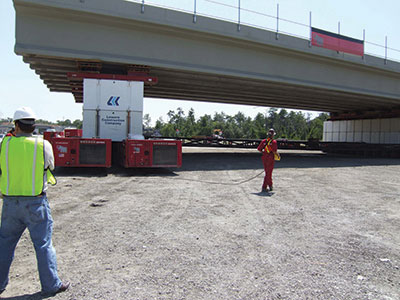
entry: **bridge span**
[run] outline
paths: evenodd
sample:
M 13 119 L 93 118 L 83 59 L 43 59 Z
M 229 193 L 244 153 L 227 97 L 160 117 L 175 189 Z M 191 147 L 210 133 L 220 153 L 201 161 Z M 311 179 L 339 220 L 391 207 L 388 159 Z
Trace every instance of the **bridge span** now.
M 13 0 L 16 12 L 16 36 L 15 51 L 36 72 L 51 91 L 73 93 L 77 102 L 82 102 L 82 86 L 68 78 L 67 72 L 88 72 L 125 75 L 134 72 L 144 73 L 158 78 L 158 84 L 145 86 L 144 97 L 151 97 L 202 101 L 330 112 L 332 116 L 337 115 L 368 114 L 393 112 L 399 117 L 400 101 L 400 63 L 371 56 L 356 56 L 313 46 L 306 40 L 242 25 L 239 32 L 236 24 L 198 15 L 195 24 L 191 14 L 146 5 L 143 12 L 141 4 L 120 0 Z

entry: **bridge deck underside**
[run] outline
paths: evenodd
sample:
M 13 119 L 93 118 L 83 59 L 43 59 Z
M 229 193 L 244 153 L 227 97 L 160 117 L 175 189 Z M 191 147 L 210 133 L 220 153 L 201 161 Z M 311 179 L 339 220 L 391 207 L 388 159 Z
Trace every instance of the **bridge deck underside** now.
M 209 102 L 271 107 L 320 111 L 335 113 L 379 111 L 389 111 L 399 108 L 399 101 L 396 99 L 359 94 L 299 85 L 251 79 L 239 77 L 225 76 L 178 70 L 149 66 L 150 71 L 149 75 L 158 77 L 158 84 L 151 86 L 145 86 L 144 97 L 157 98 L 176 99 Z M 83 102 L 83 92 L 81 83 L 73 86 L 67 76 L 67 72 L 91 72 L 109 74 L 121 74 L 126 75 L 131 65 L 96 61 L 83 61 L 78 59 L 58 58 L 26 54 L 22 54 L 24 60 L 36 72 L 51 91 L 73 93 L 76 102 Z M 97 69 L 82 69 L 82 65 L 87 66 L 96 65 Z

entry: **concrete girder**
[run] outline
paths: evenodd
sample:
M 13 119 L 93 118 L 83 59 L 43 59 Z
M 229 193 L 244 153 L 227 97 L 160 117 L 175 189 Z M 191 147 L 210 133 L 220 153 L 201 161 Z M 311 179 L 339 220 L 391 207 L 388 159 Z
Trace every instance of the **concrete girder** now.
M 126 74 L 132 65 L 144 65 L 150 69 L 150 75 L 158 77 L 159 81 L 157 86 L 145 89 L 145 97 L 153 97 L 278 107 L 317 110 L 331 112 L 382 110 L 392 109 L 400 106 L 400 64 L 370 56 L 358 57 L 316 47 L 309 48 L 307 40 L 292 37 L 281 34 L 279 39 L 275 39 L 275 33 L 245 26 L 238 32 L 232 23 L 199 16 L 197 24 L 193 24 L 191 15 L 156 7 L 146 6 L 145 14 L 141 13 L 141 4 L 118 0 L 111 1 L 103 0 L 14 0 L 17 22 L 15 51 L 38 73 L 51 90 L 70 92 L 69 79 L 60 75 L 69 72 L 79 72 L 84 64 L 102 73 Z M 76 100 L 81 100 L 80 93 L 74 93 Z

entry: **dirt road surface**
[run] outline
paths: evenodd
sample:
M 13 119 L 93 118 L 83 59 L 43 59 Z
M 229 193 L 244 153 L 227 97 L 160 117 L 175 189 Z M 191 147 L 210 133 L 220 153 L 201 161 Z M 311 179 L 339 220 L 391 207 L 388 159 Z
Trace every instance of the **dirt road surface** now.
M 263 176 L 260 155 L 254 150 L 234 150 L 189 148 L 184 150 L 182 169 L 60 169 L 56 172 L 58 184 L 50 189 L 48 194 L 55 224 L 53 240 L 57 253 L 60 278 L 71 281 L 70 290 L 51 298 L 58 299 L 137 299 L 143 300 L 164 299 L 182 300 L 197 299 L 214 300 L 257 299 L 386 300 L 400 300 L 400 160 L 327 156 L 319 152 L 282 152 L 282 160 L 276 164 L 273 176 L 275 191 L 267 194 L 260 193 Z M 29 235 L 26 231 L 17 247 L 7 289 L 1 296 L 5 299 L 41 299 L 35 256 Z

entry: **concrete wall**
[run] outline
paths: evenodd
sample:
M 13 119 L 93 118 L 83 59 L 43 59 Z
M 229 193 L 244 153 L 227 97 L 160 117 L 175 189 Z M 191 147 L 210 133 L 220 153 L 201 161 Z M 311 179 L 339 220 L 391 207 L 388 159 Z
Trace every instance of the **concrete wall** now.
M 400 118 L 386 118 L 384 119 L 373 119 L 351 120 L 328 121 L 324 122 L 323 141 L 328 142 L 362 142 L 374 144 L 400 144 Z

